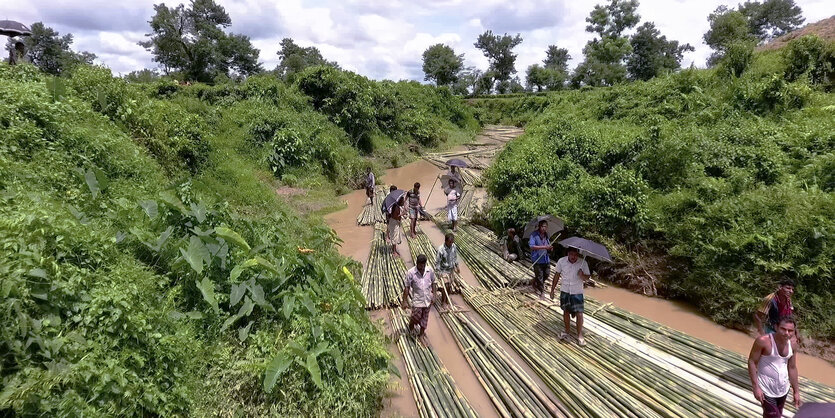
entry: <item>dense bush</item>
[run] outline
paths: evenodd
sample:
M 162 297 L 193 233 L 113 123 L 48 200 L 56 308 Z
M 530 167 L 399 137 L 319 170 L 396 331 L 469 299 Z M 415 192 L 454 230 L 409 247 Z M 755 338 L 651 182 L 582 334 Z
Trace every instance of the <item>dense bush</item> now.
M 625 244 L 643 239 L 664 240 L 671 256 L 690 261 L 686 274 L 671 275 L 670 294 L 688 298 L 721 323 L 747 325 L 758 302 L 782 277 L 793 277 L 799 284 L 795 299 L 805 329 L 815 335 L 835 338 L 832 269 L 835 262 L 835 197 L 833 193 L 835 165 L 835 96 L 815 90 L 804 77 L 784 78 L 785 73 L 805 74 L 813 64 L 796 69 L 780 67 L 779 60 L 758 61 L 756 56 L 750 62 L 764 62 L 769 70 L 739 66 L 729 81 L 720 70 L 688 70 L 662 78 L 607 88 L 550 93 L 547 107 L 525 127 L 527 133 L 507 146 L 487 173 L 487 186 L 496 199 L 489 215 L 496 228 L 519 227 L 536 215 L 553 212 L 581 234 L 610 236 Z M 784 53 L 817 56 L 820 46 L 808 39 Z M 502 108 L 520 108 L 524 99 L 506 98 Z M 479 108 L 490 108 L 490 100 L 473 102 Z M 524 100 L 542 100 L 541 95 Z M 522 114 L 519 122 L 531 116 Z
M 788 44 L 782 54 L 785 67 L 785 77 L 791 81 L 797 80 L 806 76 L 812 84 L 832 84 L 835 77 L 835 45 L 825 42 L 815 35 L 801 37 L 793 40 Z

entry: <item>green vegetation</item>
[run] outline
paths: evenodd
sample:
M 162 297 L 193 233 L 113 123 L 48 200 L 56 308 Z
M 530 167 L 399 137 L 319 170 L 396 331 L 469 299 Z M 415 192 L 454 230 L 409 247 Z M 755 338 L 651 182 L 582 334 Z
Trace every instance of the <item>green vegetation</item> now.
M 661 242 L 671 256 L 685 260 L 686 271 L 671 272 L 666 284 L 671 295 L 687 298 L 722 324 L 748 325 L 761 297 L 772 291 L 781 277 L 793 277 L 799 284 L 794 300 L 806 331 L 820 337 L 835 338 L 835 294 L 832 280 L 835 261 L 835 184 L 833 180 L 835 149 L 835 97 L 824 83 L 832 77 L 833 48 L 814 38 L 800 38 L 782 52 L 762 53 L 741 61 L 730 55 L 715 70 L 687 70 L 661 78 L 608 88 L 584 89 L 531 97 L 472 100 L 482 120 L 508 120 L 518 111 L 517 123 L 530 120 L 524 136 L 508 145 L 487 173 L 488 188 L 497 201 L 489 213 L 495 228 L 518 227 L 539 213 L 556 213 L 581 234 L 607 237 L 628 247 L 641 241 Z
M 376 414 L 391 368 L 383 337 L 365 315 L 365 302 L 355 281 L 359 266 L 336 253 L 337 236 L 316 216 L 301 216 L 274 192 L 279 185 L 296 185 L 334 193 L 356 185 L 369 157 L 386 167 L 391 156 L 408 157 L 407 149 L 469 138 L 477 125 L 468 108 L 446 90 L 410 83 L 375 82 L 330 68 L 308 69 L 291 85 L 270 76 L 251 77 L 242 83 L 182 86 L 164 79 L 133 85 L 98 67 L 80 66 L 58 79 L 27 65 L 0 65 L 0 242 L 0 354 L 0 414 L 64 416 L 260 416 L 322 416 L 336 411 L 353 417 Z

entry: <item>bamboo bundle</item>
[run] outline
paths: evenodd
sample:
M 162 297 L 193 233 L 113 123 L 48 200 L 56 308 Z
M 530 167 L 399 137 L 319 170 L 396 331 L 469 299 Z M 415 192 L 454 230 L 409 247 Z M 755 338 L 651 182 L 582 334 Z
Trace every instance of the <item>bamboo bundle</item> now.
M 610 305 L 587 299 L 587 308 L 593 318 L 636 339 L 643 341 L 648 345 L 660 351 L 671 355 L 711 375 L 718 376 L 724 381 L 746 391 L 751 387 L 747 371 L 747 359 L 739 354 L 698 339 L 678 331 Z M 800 383 L 804 401 L 811 402 L 835 402 L 835 388 L 800 377 Z
M 748 400 L 726 393 L 719 389 L 709 390 L 693 381 L 679 378 L 650 357 L 636 356 L 634 352 L 596 335 L 586 335 L 588 346 L 581 349 L 572 344 L 563 344 L 558 341 L 558 335 L 562 328 L 561 314 L 541 304 L 521 301 L 519 292 L 506 289 L 495 291 L 481 291 L 465 286 L 463 291 L 465 298 L 525 359 L 560 398 L 573 416 L 750 416 L 757 413 L 756 406 Z
M 406 364 L 406 369 L 418 409 L 421 417 L 470 417 L 475 418 L 476 414 L 464 396 L 457 388 L 452 378 L 446 371 L 432 350 L 416 341 L 409 333 L 404 311 L 399 308 L 391 310 L 391 324 L 397 338 L 397 342 Z
M 370 205 L 365 205 L 360 213 L 357 217 L 357 224 L 362 226 L 371 225 L 375 223 L 381 223 L 385 221 L 384 216 L 380 208 L 385 197 L 387 188 L 381 185 L 375 187 L 374 196 Z
M 398 305 L 402 294 L 404 284 L 406 268 L 401 259 L 392 255 L 391 250 L 385 239 L 386 229 L 381 223 L 375 227 L 370 254 L 361 277 L 361 288 L 366 300 L 366 309 L 375 310 Z
M 472 229 L 467 225 L 463 225 L 456 234 L 456 241 L 461 257 L 473 273 L 481 285 L 489 289 L 493 289 L 521 284 L 528 284 L 533 278 L 533 271 L 525 268 L 516 263 L 510 263 L 504 260 L 500 255 L 485 248 L 471 233 Z M 437 217 L 435 222 L 443 229 L 441 222 Z
M 462 312 L 450 312 L 442 315 L 443 320 L 453 335 L 457 344 L 502 417 L 563 417 L 567 415 L 566 408 L 550 399 L 516 362 L 491 338 L 487 332 L 476 323 L 472 321 Z

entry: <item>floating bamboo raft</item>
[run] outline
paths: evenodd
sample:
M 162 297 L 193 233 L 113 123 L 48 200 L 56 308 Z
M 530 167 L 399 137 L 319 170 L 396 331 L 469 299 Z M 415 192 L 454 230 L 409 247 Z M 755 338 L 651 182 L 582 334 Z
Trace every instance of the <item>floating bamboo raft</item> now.
M 568 414 L 566 408 L 550 398 L 486 331 L 460 311 L 452 311 L 441 315 L 468 363 L 485 389 L 500 415 L 504 417 L 564 417 Z
M 407 328 L 408 323 L 405 312 L 398 307 L 391 311 L 391 324 L 397 338 L 397 343 L 406 363 L 406 369 L 420 416 L 425 418 L 436 417 L 450 417 L 473 418 L 478 417 L 467 400 L 458 389 L 455 383 L 438 358 L 431 349 L 416 341 L 415 337 L 409 335 Z
M 381 224 L 375 226 L 370 255 L 361 275 L 361 288 L 366 300 L 366 309 L 374 310 L 399 305 L 403 290 L 406 268 L 402 260 L 391 253 L 391 249 L 385 240 L 386 228 Z
M 381 223 L 385 221 L 384 215 L 380 209 L 384 200 L 387 188 L 386 186 L 376 186 L 374 195 L 370 205 L 364 205 L 362 210 L 357 217 L 357 224 L 362 226 L 369 225 L 376 223 Z

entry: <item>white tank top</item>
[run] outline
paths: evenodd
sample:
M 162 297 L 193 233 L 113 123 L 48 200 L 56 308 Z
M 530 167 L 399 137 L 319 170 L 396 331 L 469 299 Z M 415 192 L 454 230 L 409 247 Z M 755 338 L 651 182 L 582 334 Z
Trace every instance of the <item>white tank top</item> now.
M 790 386 L 787 364 L 793 353 L 790 341 L 786 357 L 780 356 L 774 339 L 773 334 L 768 334 L 771 342 L 771 354 L 761 356 L 758 365 L 758 384 L 765 395 L 772 398 L 779 398 L 788 394 Z

